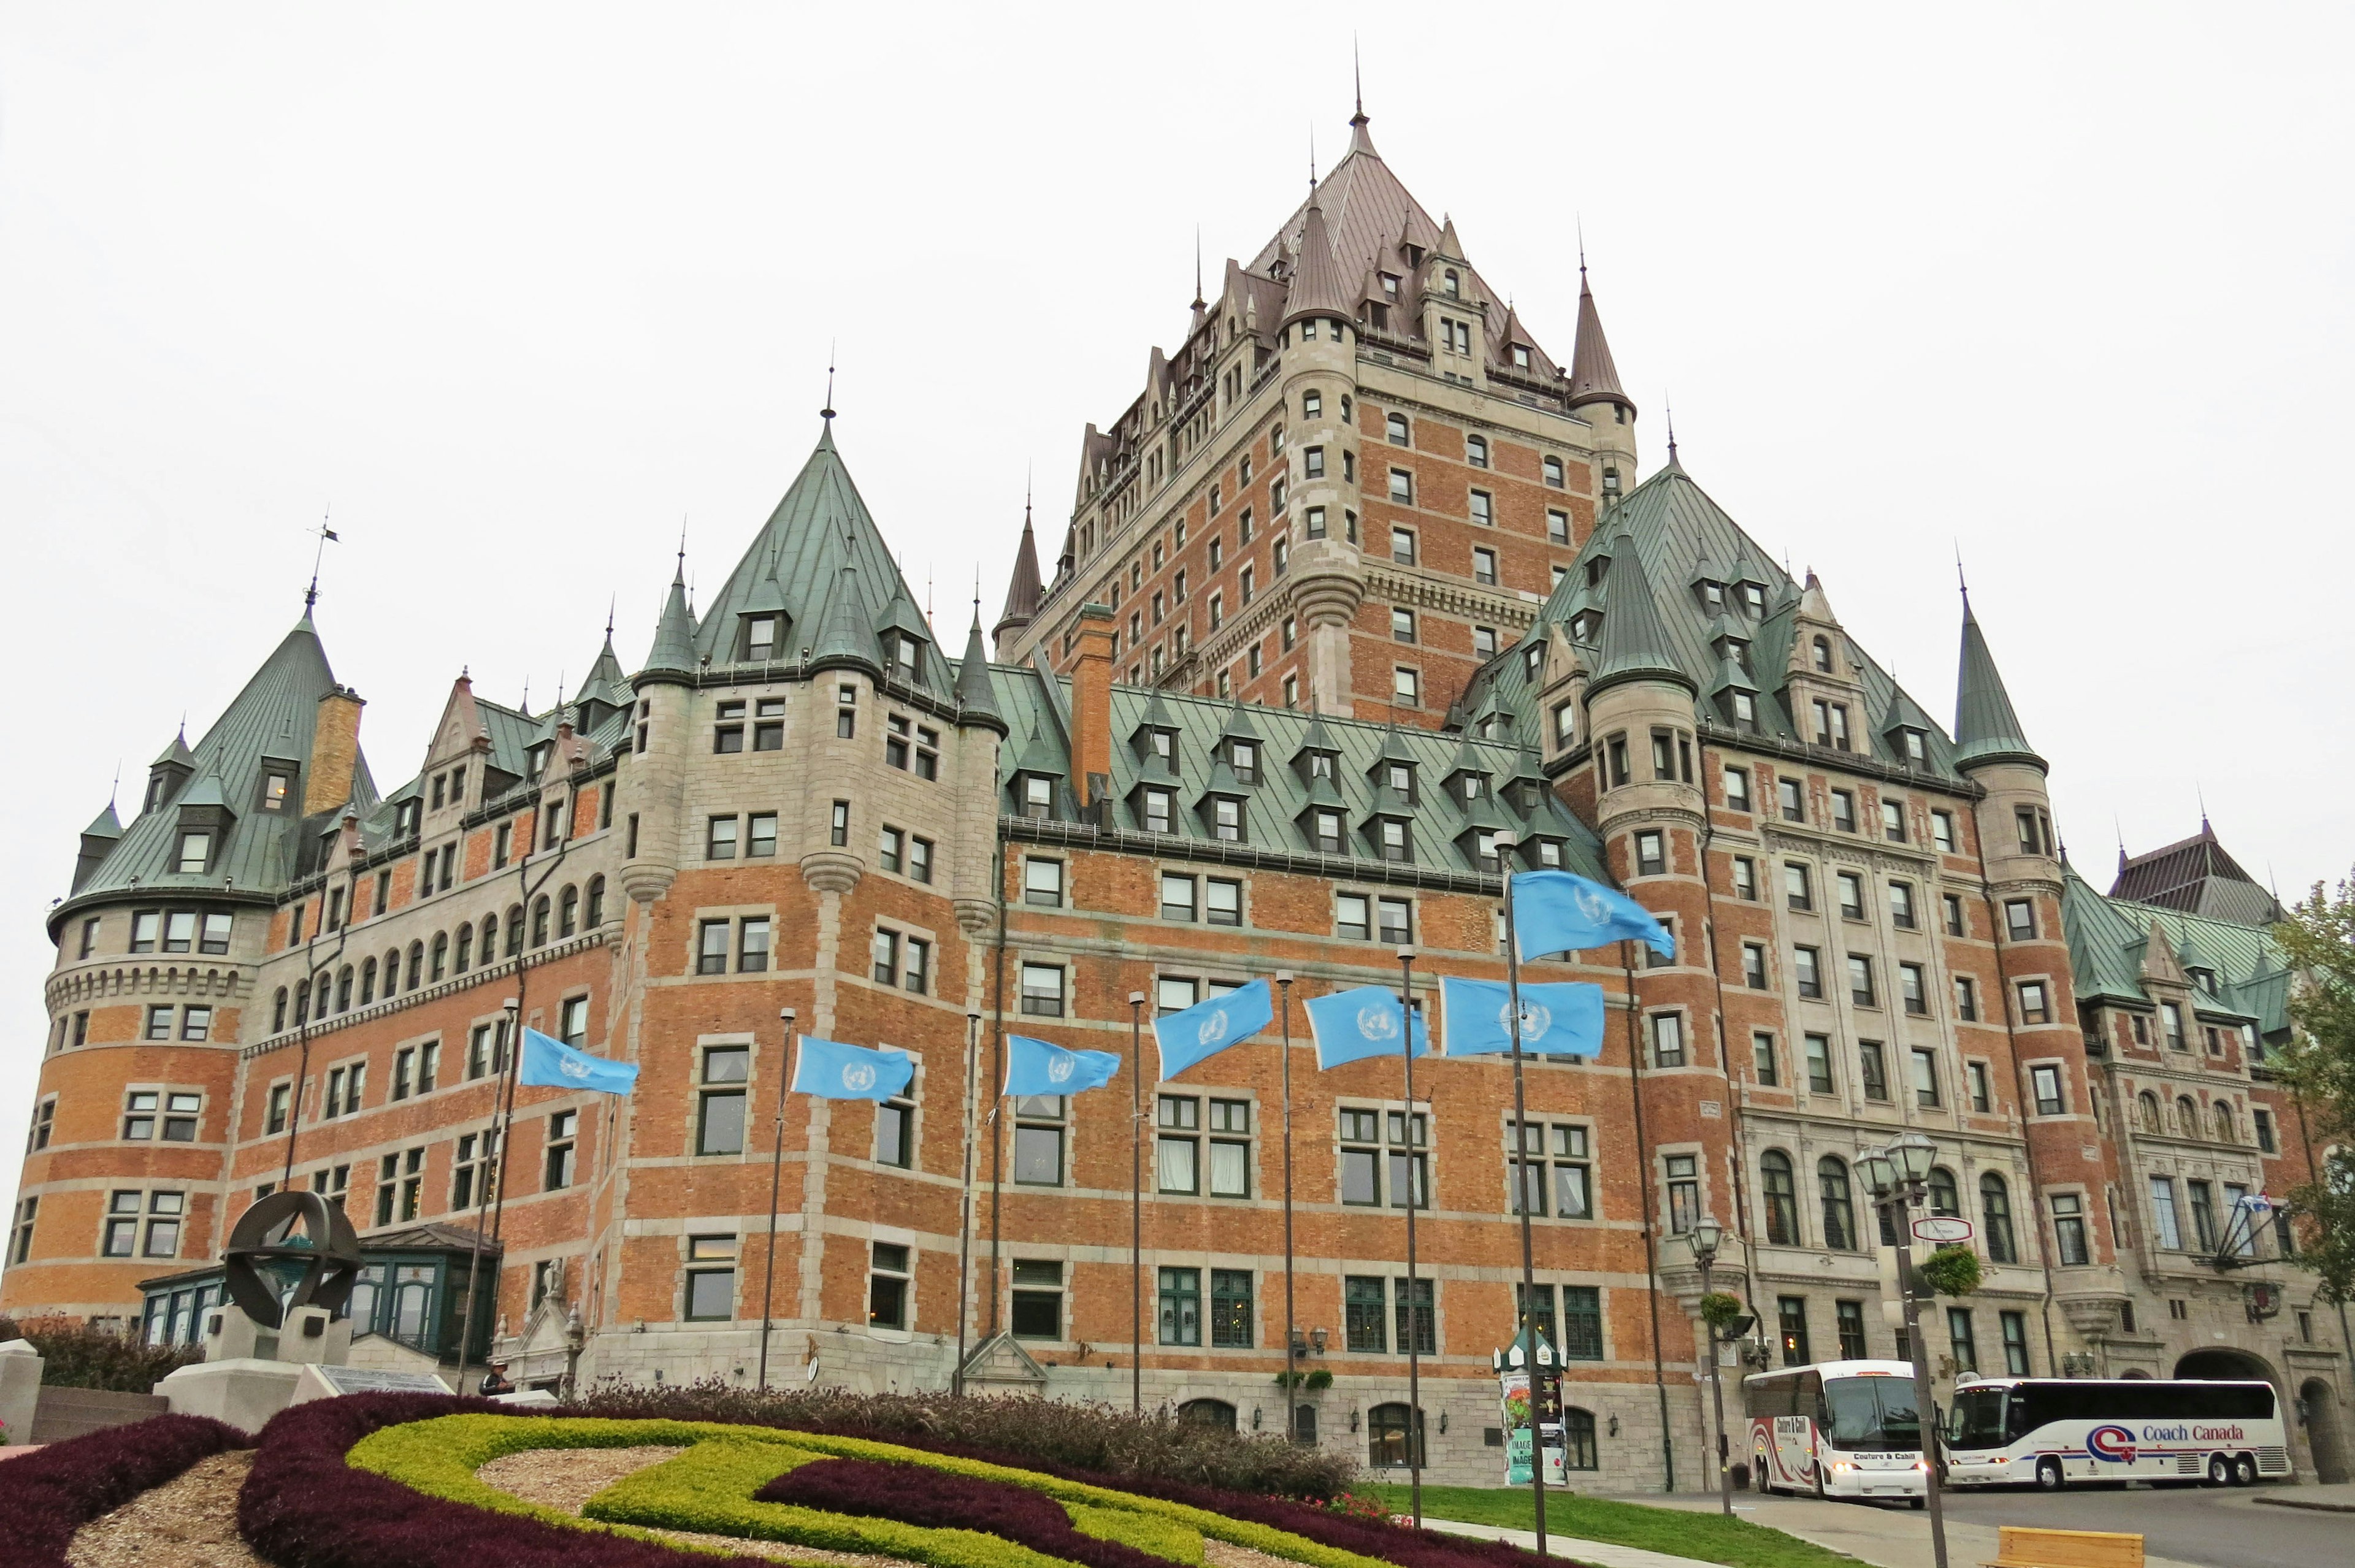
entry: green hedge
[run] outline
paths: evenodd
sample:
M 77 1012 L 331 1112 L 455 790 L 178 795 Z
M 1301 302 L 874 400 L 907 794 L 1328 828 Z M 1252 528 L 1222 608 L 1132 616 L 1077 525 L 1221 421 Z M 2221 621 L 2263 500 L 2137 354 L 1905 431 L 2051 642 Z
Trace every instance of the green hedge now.
M 1380 1560 L 1318 1543 L 1284 1531 L 1180 1504 L 995 1464 L 859 1439 L 723 1424 L 459 1414 L 382 1429 L 353 1445 L 348 1462 L 435 1497 L 555 1523 L 579 1525 L 573 1517 L 496 1491 L 474 1474 L 491 1460 L 527 1449 L 656 1445 L 686 1447 L 688 1452 L 615 1483 L 588 1500 L 583 1518 L 630 1534 L 659 1528 L 783 1541 L 821 1549 L 894 1556 L 943 1568 L 1070 1568 L 1060 1561 L 978 1531 L 929 1530 L 751 1500 L 752 1493 L 782 1472 L 819 1455 L 909 1464 L 1028 1488 L 1064 1504 L 1080 1530 L 1184 1563 L 1200 1563 L 1202 1536 L 1316 1568 L 1388 1568 Z
M 144 1393 L 169 1373 L 204 1359 L 200 1346 L 151 1346 L 135 1333 L 127 1334 L 57 1318 L 33 1318 L 20 1323 L 0 1317 L 0 1342 L 23 1339 L 44 1357 L 43 1385 Z

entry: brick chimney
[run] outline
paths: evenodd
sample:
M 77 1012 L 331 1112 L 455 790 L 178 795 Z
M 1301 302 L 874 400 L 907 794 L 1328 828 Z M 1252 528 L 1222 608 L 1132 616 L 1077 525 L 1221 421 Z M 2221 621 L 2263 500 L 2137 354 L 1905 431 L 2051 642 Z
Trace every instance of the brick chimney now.
M 339 685 L 320 699 L 315 711 L 314 733 L 304 781 L 302 813 L 306 816 L 338 808 L 350 801 L 357 761 L 357 733 L 364 700 L 349 688 Z
M 1072 681 L 1071 783 L 1076 800 L 1082 808 L 1101 804 L 1110 791 L 1112 738 L 1110 707 L 1114 632 L 1114 612 L 1103 603 L 1089 603 L 1081 607 L 1076 630 L 1077 654 Z

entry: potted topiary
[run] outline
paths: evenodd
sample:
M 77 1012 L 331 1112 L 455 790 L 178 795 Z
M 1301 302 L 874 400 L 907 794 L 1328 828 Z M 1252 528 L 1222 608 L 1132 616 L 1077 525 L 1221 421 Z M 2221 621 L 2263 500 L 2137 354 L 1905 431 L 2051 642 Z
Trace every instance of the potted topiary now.
M 1941 1245 L 1915 1266 L 1920 1276 L 1937 1295 L 1961 1297 L 1975 1292 L 1983 1280 L 1982 1267 L 1978 1255 L 1967 1246 L 1957 1244 Z

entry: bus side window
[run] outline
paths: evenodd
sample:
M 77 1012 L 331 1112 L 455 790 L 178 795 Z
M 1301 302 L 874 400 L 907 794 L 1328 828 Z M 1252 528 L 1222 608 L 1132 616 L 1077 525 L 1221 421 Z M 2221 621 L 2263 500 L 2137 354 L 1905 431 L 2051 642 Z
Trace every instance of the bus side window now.
M 2004 1433 L 2006 1442 L 2014 1442 L 2024 1436 L 2032 1429 L 2034 1423 L 2032 1385 L 2022 1384 L 2014 1387 L 2008 1397 Z
M 1810 1371 L 1803 1373 L 1797 1381 L 1792 1413 L 1806 1415 L 1820 1429 L 1828 1426 L 1828 1414 L 1824 1405 L 1821 1373 Z

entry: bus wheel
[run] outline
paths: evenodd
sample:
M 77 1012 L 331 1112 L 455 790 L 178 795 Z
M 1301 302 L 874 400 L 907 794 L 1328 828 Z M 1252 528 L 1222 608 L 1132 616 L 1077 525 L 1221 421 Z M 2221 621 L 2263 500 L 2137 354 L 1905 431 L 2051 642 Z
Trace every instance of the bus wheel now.
M 2211 1487 L 2223 1487 L 2232 1484 L 2234 1469 L 2232 1461 L 2222 1454 L 2211 1456 L 2207 1469 L 2207 1481 Z
M 2236 1457 L 2233 1464 L 2233 1485 L 2241 1487 L 2247 1487 L 2255 1484 L 2258 1478 L 2256 1461 L 2253 1456 L 2244 1454 Z
M 1763 1495 L 1771 1495 L 1774 1489 L 1770 1483 L 1768 1470 L 1768 1456 L 1762 1449 L 1756 1456 L 1752 1473 L 1753 1483 L 1756 1491 Z
M 2063 1474 L 2062 1465 L 2058 1459 L 2048 1457 L 2040 1460 L 2035 1472 L 2035 1484 L 2041 1491 L 2061 1491 L 2063 1487 Z
M 1913 1509 L 1919 1510 L 1923 1509 L 1926 1506 L 1926 1498 L 1914 1498 L 1910 1500 L 1910 1506 Z

